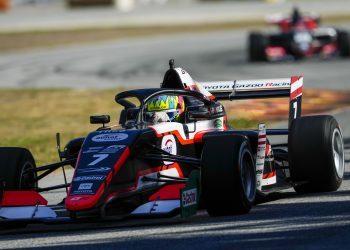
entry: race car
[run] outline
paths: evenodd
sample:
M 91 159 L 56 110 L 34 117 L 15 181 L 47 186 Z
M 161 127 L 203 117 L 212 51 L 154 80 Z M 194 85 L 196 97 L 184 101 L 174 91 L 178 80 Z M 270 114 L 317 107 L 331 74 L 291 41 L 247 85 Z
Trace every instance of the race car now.
M 298 8 L 294 8 L 291 17 L 272 17 L 267 19 L 269 23 L 278 25 L 279 31 L 274 33 L 266 34 L 259 32 L 253 32 L 249 34 L 248 41 L 248 59 L 253 62 L 264 61 L 296 60 L 316 56 L 327 58 L 338 56 L 345 57 L 350 57 L 350 35 L 347 31 L 330 27 L 319 27 L 320 19 L 317 15 L 302 15 Z
M 205 209 L 210 216 L 222 216 L 248 213 L 254 204 L 256 197 L 292 187 L 299 193 L 336 191 L 340 187 L 344 174 L 344 148 L 341 130 L 335 118 L 325 115 L 301 117 L 301 108 L 303 77 L 299 76 L 281 79 L 196 82 L 183 68 L 175 68 L 171 59 L 170 68 L 166 73 L 160 88 L 130 90 L 116 94 L 115 101 L 123 107 L 118 125 L 107 126 L 111 118 L 107 115 L 89 117 L 92 124 L 100 124 L 98 128 L 84 137 L 71 140 L 61 152 L 59 135 L 57 139 L 60 162 L 36 168 L 34 158 L 28 149 L 12 147 L 0 148 L 0 171 L 2 183 L 0 214 L 0 225 L 35 223 L 76 222 L 95 219 L 139 217 L 160 217 L 180 215 L 186 217 L 193 215 L 200 209 Z M 238 130 L 229 126 L 224 107 L 219 101 L 258 98 L 276 98 L 287 97 L 290 103 L 289 126 L 284 129 L 267 129 L 264 123 L 259 124 L 256 130 Z M 38 181 L 59 168 L 68 165 L 74 166 L 74 175 L 70 181 L 61 185 L 43 188 L 39 188 Z M 68 188 L 68 193 L 60 210 L 65 210 L 64 214 L 58 213 L 57 206 L 50 206 L 39 192 Z M 287 142 L 276 144 L 270 143 L 269 137 L 281 135 L 288 136 Z

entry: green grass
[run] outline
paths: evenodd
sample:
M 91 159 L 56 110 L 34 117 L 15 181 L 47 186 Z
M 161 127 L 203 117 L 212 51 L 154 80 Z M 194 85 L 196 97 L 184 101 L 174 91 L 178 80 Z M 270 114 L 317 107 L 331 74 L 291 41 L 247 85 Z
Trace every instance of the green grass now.
M 0 104 L 1 108 L 0 117 L 0 146 L 17 146 L 29 148 L 35 157 L 39 165 L 55 161 L 58 159 L 56 148 L 56 143 L 55 134 L 59 131 L 62 135 L 62 142 L 63 146 L 69 140 L 73 138 L 85 135 L 96 128 L 98 126 L 89 124 L 89 116 L 93 114 L 110 114 L 112 123 L 117 123 L 117 119 L 120 109 L 119 105 L 114 102 L 114 97 L 118 90 L 10 90 L 0 90 Z
M 230 126 L 235 129 L 245 129 L 247 128 L 252 129 L 256 129 L 259 122 L 259 121 L 254 119 L 238 118 L 239 119 L 231 120 L 229 122 Z

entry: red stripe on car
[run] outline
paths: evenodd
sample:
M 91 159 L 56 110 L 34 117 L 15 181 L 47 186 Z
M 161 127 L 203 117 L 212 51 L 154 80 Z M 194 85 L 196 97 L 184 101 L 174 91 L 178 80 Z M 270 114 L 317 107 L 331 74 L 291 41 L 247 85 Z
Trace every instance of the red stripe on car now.
M 126 148 L 114 166 L 113 169 L 108 175 L 105 182 L 101 185 L 97 192 L 93 195 L 78 195 L 68 196 L 66 199 L 66 203 L 65 203 L 67 210 L 74 211 L 86 210 L 90 209 L 96 205 L 103 193 L 105 189 L 110 183 L 112 179 L 114 172 L 114 176 L 119 171 L 121 167 L 128 158 L 130 154 L 130 150 L 127 146 Z

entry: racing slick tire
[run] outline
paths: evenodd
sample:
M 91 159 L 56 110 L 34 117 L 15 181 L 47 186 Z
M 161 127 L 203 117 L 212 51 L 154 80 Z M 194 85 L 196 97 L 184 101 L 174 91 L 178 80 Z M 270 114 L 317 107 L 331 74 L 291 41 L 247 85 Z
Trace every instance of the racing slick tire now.
M 202 193 L 202 200 L 205 207 L 210 216 L 222 216 L 248 213 L 254 203 L 256 192 L 256 179 L 255 166 L 253 158 L 253 154 L 247 137 L 239 135 L 231 136 L 224 135 L 208 138 L 204 145 L 202 153 L 202 167 L 201 171 Z
M 323 115 L 311 116 L 301 117 L 294 120 L 291 125 L 288 144 L 289 150 L 289 164 L 292 181 L 298 184 L 293 188 L 299 193 L 324 192 L 336 191 L 340 186 L 342 182 L 345 167 L 344 156 L 344 148 L 342 134 L 336 119 L 331 116 Z
M 23 173 L 27 170 L 37 168 L 33 157 L 31 153 L 28 149 L 16 147 L 0 147 L 0 180 L 3 184 L 4 181 L 4 190 L 35 190 L 37 187 L 37 181 L 35 181 L 36 177 L 36 172 Z
M 345 57 L 349 57 L 350 55 L 350 35 L 348 32 L 344 31 L 338 31 L 338 36 L 337 41 L 339 49 L 340 55 L 340 56 Z
M 80 151 L 82 147 L 82 145 L 85 139 L 85 137 L 81 137 L 72 140 L 68 142 L 64 149 L 64 158 L 67 160 L 76 159 L 74 162 L 75 163 L 69 164 L 74 168 L 75 168 L 77 159 Z
M 265 51 L 265 49 L 267 45 L 267 38 L 263 34 L 252 32 L 254 33 L 249 34 L 248 43 L 248 51 L 249 61 L 253 62 L 266 61 L 267 59 Z

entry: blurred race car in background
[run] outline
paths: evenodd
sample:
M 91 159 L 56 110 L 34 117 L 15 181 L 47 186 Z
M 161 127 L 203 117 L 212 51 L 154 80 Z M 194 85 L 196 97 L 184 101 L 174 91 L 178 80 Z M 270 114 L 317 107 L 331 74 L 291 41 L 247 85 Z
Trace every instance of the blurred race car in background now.
M 75 138 L 66 145 L 64 151 L 60 150 L 59 135 L 57 139 L 60 162 L 36 168 L 33 156 L 26 148 L 0 147 L 0 178 L 3 183 L 0 187 L 0 227 L 9 223 L 50 223 L 64 221 L 76 222 L 95 219 L 137 217 L 191 216 L 199 209 L 206 209 L 209 215 L 218 216 L 248 213 L 254 204 L 256 194 L 263 195 L 292 187 L 299 193 L 334 191 L 340 187 L 344 174 L 344 148 L 341 130 L 336 120 L 328 115 L 301 117 L 303 76 L 279 79 L 196 82 L 183 68 L 174 68 L 174 62 L 170 60 L 170 68 L 166 73 L 160 88 L 138 89 L 116 94 L 115 101 L 123 107 L 118 125 L 105 126 L 110 120 L 108 115 L 90 117 L 91 124 L 101 124 L 99 128 L 82 138 Z M 266 129 L 265 124 L 258 124 L 257 129 L 241 130 L 230 128 L 223 105 L 218 101 L 223 100 L 230 101 L 257 98 L 277 98 L 288 97 L 290 107 L 288 127 L 283 129 Z M 37 183 L 54 171 L 66 165 L 74 166 L 74 176 L 68 183 L 42 188 Z M 59 215 L 56 206 L 47 206 L 47 202 L 38 192 L 68 188 L 64 203 L 58 208 L 66 213 Z M 288 136 L 288 140 L 278 144 L 269 142 L 269 136 Z
M 268 23 L 275 24 L 279 26 L 279 31 L 271 34 L 266 34 L 259 32 L 253 32 L 249 34 L 248 41 L 248 59 L 253 62 L 264 61 L 268 61 L 291 60 L 307 58 L 315 56 L 319 56 L 323 58 L 328 58 L 336 56 L 346 57 L 350 57 L 350 34 L 344 30 L 331 27 L 320 27 L 320 18 L 316 15 L 302 15 L 298 8 L 294 8 L 290 17 L 281 17 L 273 16 L 267 19 Z

